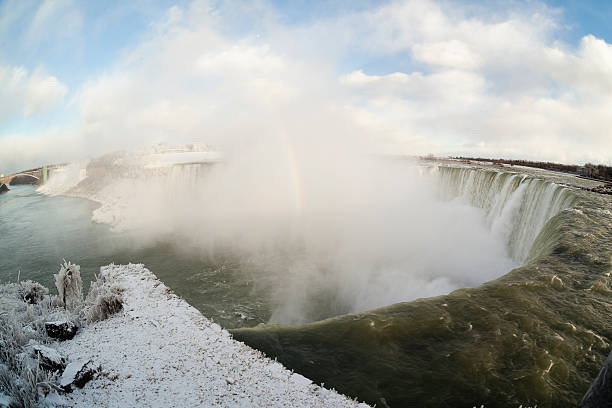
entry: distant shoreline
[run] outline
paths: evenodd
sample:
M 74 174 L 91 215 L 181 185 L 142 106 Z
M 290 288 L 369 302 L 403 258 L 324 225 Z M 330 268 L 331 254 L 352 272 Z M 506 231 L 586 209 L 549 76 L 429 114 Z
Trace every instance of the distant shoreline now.
M 443 158 L 429 155 L 420 157 L 423 160 L 447 160 L 467 162 L 484 162 L 496 165 L 500 165 L 521 166 L 541 169 L 575 175 L 575 176 L 601 182 L 612 182 L 612 167 L 601 165 L 596 165 L 588 163 L 582 166 L 578 165 L 569 165 L 552 162 L 542 162 L 522 160 L 498 159 L 480 158 L 457 156 L 459 157 L 449 157 Z

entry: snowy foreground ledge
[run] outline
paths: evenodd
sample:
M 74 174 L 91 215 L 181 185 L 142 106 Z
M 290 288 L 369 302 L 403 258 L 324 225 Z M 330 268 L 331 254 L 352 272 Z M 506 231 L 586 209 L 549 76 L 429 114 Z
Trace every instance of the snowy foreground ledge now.
M 123 288 L 124 307 L 122 311 L 106 320 L 91 324 L 82 330 L 71 340 L 52 344 L 56 349 L 70 361 L 91 359 L 101 366 L 102 372 L 82 388 L 60 396 L 54 394 L 46 401 L 49 405 L 122 407 L 131 406 L 174 407 L 217 406 L 237 407 L 345 407 L 367 407 L 331 390 L 320 387 L 301 375 L 291 372 L 279 363 L 265 357 L 259 352 L 231 338 L 229 333 L 203 316 L 194 308 L 174 294 L 143 265 L 130 264 L 103 266 L 102 273 Z

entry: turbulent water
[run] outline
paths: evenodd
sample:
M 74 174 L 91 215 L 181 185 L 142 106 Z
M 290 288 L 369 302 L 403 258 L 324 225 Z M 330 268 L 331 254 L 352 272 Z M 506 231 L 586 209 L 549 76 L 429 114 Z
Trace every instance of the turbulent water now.
M 436 188 L 434 193 L 447 219 L 433 241 L 415 242 L 406 257 L 401 246 L 393 271 L 386 267 L 366 276 L 368 285 L 356 286 L 357 279 L 329 280 L 334 263 L 317 262 L 287 248 L 248 257 L 224 247 L 197 251 L 198 244 L 161 227 L 153 238 L 141 243 L 143 225 L 133 224 L 134 232 L 116 228 L 129 212 L 118 218 L 115 209 L 119 200 L 105 201 L 111 190 L 93 190 L 87 179 L 71 190 L 72 195 L 88 196 L 106 203 L 101 205 L 78 198 L 42 195 L 30 187 L 17 187 L 0 198 L 0 242 L 5 255 L 0 258 L 0 281 L 23 279 L 34 279 L 49 286 L 62 257 L 81 264 L 87 281 L 101 264 L 143 262 L 181 296 L 204 313 L 228 328 L 249 327 L 272 321 L 291 321 L 295 298 L 301 298 L 299 314 L 310 321 L 333 316 L 337 317 L 297 326 L 263 325 L 233 331 L 235 337 L 265 352 L 309 378 L 379 406 L 528 406 L 575 406 L 597 372 L 609 348 L 612 326 L 607 322 L 611 307 L 612 218 L 610 199 L 566 185 L 589 184 L 573 177 L 534 170 L 490 169 L 431 164 L 421 167 L 421 177 Z M 201 165 L 183 165 L 163 172 L 163 199 L 170 203 L 182 194 L 181 189 L 198 190 L 211 169 Z M 426 255 L 427 264 L 420 279 L 415 264 L 405 272 L 397 269 L 417 255 Z M 491 281 L 471 289 L 459 289 L 447 295 L 401 303 L 396 301 L 447 293 L 456 288 L 477 285 L 487 280 Z M 195 223 L 194 215 L 163 214 L 180 222 Z M 126 179 L 113 193 L 134 190 L 134 179 Z M 390 306 L 361 313 L 344 314 L 353 310 L 367 310 L 372 303 Z M 139 200 L 132 203 L 133 211 L 147 211 Z M 151 192 L 144 188 L 135 195 L 150 198 Z M 90 222 L 92 211 L 96 220 L 115 227 Z M 317 274 L 304 273 L 317 268 Z
M 514 406 L 563 407 L 575 406 L 587 390 L 609 351 L 612 327 L 609 317 L 612 310 L 612 218 L 610 198 L 559 185 L 534 177 L 476 169 L 441 167 L 442 192 L 447 199 L 459 197 L 485 209 L 488 222 L 494 229 L 506 229 L 506 240 L 513 257 L 525 260 L 524 264 L 500 278 L 471 289 L 461 289 L 444 296 L 397 304 L 363 313 L 346 315 L 301 326 L 265 326 L 232 331 L 235 337 L 277 358 L 287 366 L 340 391 L 383 406 L 500 407 Z M 532 171 L 536 175 L 557 181 L 570 179 Z

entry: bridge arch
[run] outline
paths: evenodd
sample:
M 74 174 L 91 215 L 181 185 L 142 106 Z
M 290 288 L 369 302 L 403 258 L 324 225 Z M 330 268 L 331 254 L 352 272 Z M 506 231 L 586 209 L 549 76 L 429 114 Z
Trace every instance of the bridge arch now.
M 40 182 L 40 178 L 34 175 L 26 173 L 21 173 L 13 176 L 8 184 L 13 185 L 30 185 L 39 184 Z

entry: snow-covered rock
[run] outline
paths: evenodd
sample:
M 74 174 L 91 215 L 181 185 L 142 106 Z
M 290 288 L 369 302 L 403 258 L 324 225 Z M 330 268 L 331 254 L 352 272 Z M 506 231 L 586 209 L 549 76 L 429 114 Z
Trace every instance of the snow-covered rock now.
M 45 322 L 45 329 L 49 337 L 60 340 L 69 340 L 73 338 L 76 334 L 78 330 L 77 325 L 72 322 L 68 321 L 56 321 L 52 322 Z
M 96 366 L 90 359 L 86 361 L 76 361 L 67 365 L 60 379 L 59 384 L 61 388 L 67 392 L 71 392 L 75 386 L 81 388 L 88 382 L 94 378 L 95 374 L 99 371 L 100 367 Z
M 39 359 L 40 364 L 42 368 L 52 371 L 59 371 L 63 370 L 66 364 L 64 357 L 56 350 L 52 348 L 38 344 L 30 343 L 31 350 L 34 357 Z

